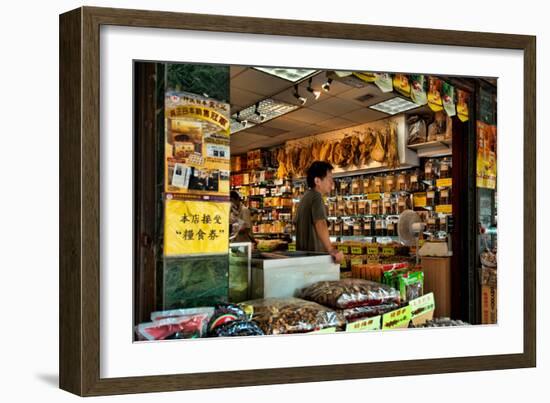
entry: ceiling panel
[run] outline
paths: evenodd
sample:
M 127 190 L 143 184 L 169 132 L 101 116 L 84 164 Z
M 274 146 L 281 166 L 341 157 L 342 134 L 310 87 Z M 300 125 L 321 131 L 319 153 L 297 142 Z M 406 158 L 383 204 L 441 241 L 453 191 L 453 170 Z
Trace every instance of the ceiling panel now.
M 233 66 L 234 65 L 230 66 L 230 78 L 234 78 L 238 75 L 244 71 L 249 67 L 245 66 L 239 66 L 237 65 Z
M 292 119 L 304 122 L 313 124 L 330 118 L 333 116 L 320 112 L 319 112 L 309 108 L 301 108 L 294 111 L 284 116 Z
M 232 86 L 230 90 L 230 102 L 232 106 L 238 106 L 237 110 L 239 110 L 254 104 L 265 97 L 263 95 L 255 93 L 250 91 L 237 88 Z
M 261 94 L 264 98 L 269 97 L 280 92 L 286 88 L 291 87 L 293 84 L 288 81 L 251 68 L 244 71 L 231 80 L 231 92 L 235 88 L 244 89 L 254 93 Z
M 311 105 L 311 109 L 321 112 L 325 113 L 331 116 L 339 116 L 352 111 L 360 108 L 360 105 L 350 101 L 336 97 L 330 97 L 323 100 L 313 105 Z
M 373 121 L 387 117 L 390 117 L 387 114 L 371 109 L 365 107 L 348 113 L 341 116 L 341 118 L 346 119 L 353 121 L 357 124 L 367 123 Z
M 301 137 L 305 137 L 310 136 L 328 131 L 327 128 L 315 125 L 309 125 L 302 128 L 295 130 L 291 131 L 283 136 L 286 137 L 287 140 L 292 138 L 293 139 Z
M 290 131 L 298 129 L 307 125 L 307 123 L 288 118 L 285 116 L 273 119 L 263 124 L 265 126 L 273 128 L 281 129 L 286 131 Z
M 383 93 L 376 85 L 371 84 L 366 87 L 362 88 L 353 88 L 347 91 L 342 93 L 337 96 L 338 98 L 353 102 L 359 105 L 364 106 L 369 106 L 383 101 L 392 98 L 396 95 L 392 92 L 387 93 Z M 357 99 L 362 97 L 371 97 L 368 99 Z
M 265 126 L 264 124 L 260 125 L 257 125 L 251 128 L 252 129 L 246 129 L 252 133 L 264 136 L 271 137 L 277 136 L 283 133 L 286 133 L 287 131 L 282 129 L 271 127 Z
M 322 122 L 319 122 L 317 125 L 324 128 L 329 129 L 324 131 L 326 131 L 339 129 L 357 125 L 357 122 L 356 122 L 349 120 L 336 117 L 335 117 Z
M 230 147 L 236 146 L 238 147 L 262 140 L 267 138 L 267 137 L 259 135 L 253 133 L 243 132 L 239 132 L 230 136 Z

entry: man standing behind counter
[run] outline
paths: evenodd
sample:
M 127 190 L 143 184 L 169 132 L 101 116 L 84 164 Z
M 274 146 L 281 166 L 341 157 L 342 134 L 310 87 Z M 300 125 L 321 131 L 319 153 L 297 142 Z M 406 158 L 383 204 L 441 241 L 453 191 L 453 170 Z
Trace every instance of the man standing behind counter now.
M 327 224 L 327 213 L 326 208 L 323 202 L 323 196 L 330 193 L 334 184 L 332 176 L 333 166 L 327 162 L 319 161 L 314 161 L 307 170 L 307 183 L 309 190 L 305 192 L 298 206 L 295 222 L 296 232 L 296 250 L 319 252 L 328 252 L 333 258 L 336 263 L 340 263 L 343 258 L 343 253 L 333 248 L 329 236 L 329 232 Z

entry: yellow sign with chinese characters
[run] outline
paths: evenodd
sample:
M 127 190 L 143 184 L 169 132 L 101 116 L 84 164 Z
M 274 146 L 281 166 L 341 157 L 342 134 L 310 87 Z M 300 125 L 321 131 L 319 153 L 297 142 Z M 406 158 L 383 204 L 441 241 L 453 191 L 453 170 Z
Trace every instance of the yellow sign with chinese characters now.
M 164 256 L 175 256 L 204 253 L 227 253 L 229 245 L 229 214 L 230 204 L 226 202 L 212 202 L 181 200 L 167 200 L 165 206 Z

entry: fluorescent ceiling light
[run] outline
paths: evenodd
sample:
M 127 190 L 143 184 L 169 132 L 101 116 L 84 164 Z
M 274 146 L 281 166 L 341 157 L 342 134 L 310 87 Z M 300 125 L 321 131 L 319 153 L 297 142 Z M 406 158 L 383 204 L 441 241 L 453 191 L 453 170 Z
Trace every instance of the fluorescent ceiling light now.
M 283 102 L 268 98 L 263 100 L 236 113 L 231 116 L 231 135 L 237 132 L 254 126 L 258 124 L 266 122 L 290 112 L 298 108 L 299 106 Z M 246 126 L 241 122 L 246 121 Z
M 279 68 L 272 68 L 256 67 L 252 67 L 255 69 L 277 77 L 281 78 L 294 83 L 318 71 L 317 70 L 311 69 L 301 69 Z
M 369 108 L 385 113 L 392 115 L 412 109 L 419 107 L 416 103 L 412 102 L 400 97 L 395 97 L 388 100 L 379 103 L 374 105 L 369 106 Z

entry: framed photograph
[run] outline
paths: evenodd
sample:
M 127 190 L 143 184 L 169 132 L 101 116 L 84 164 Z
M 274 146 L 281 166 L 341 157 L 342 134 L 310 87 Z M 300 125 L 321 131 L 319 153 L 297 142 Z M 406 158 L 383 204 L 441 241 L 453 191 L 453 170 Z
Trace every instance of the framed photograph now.
M 81 396 L 88 396 L 534 367 L 536 363 L 536 157 L 535 126 L 536 40 L 535 36 L 100 8 L 84 7 L 60 15 L 60 388 Z

